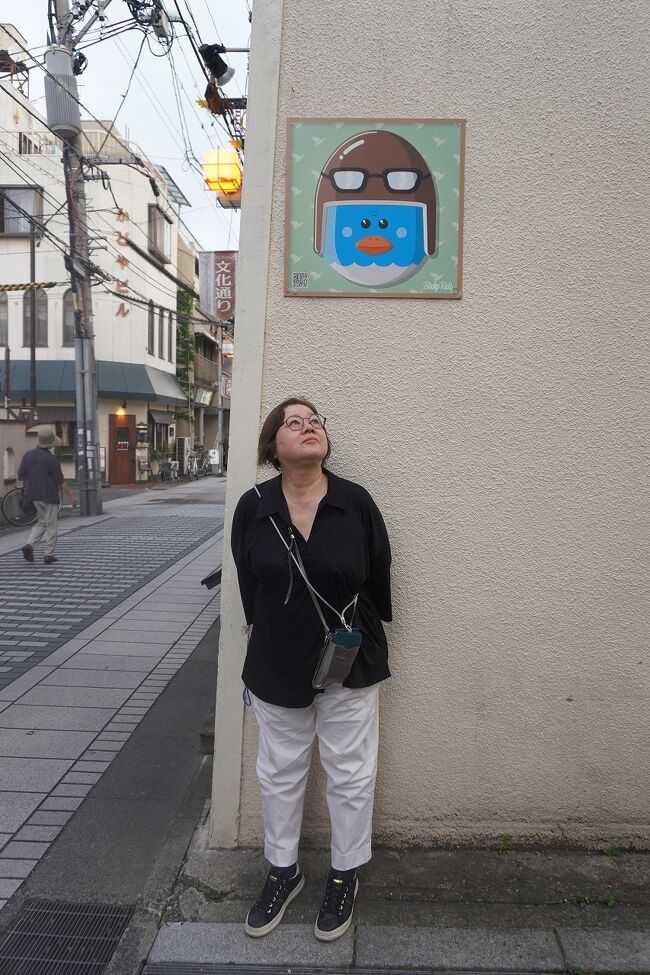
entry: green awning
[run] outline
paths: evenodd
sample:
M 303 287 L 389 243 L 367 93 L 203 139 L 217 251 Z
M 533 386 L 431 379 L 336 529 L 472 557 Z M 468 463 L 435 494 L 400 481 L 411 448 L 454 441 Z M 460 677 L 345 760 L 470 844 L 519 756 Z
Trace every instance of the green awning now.
M 150 398 L 158 402 L 185 404 L 187 403 L 187 397 L 183 389 L 177 379 L 175 374 L 162 371 L 147 365 L 145 368 L 151 382 L 155 394 Z
M 175 375 L 141 364 L 117 362 L 97 361 L 98 398 L 136 400 L 172 404 L 185 404 L 186 396 Z M 37 399 L 75 400 L 75 383 L 74 364 L 72 360 L 59 361 L 36 361 Z M 28 360 L 11 362 L 10 373 L 12 403 L 30 396 L 30 364 Z M 6 387 L 5 378 L 5 363 L 0 361 L 0 392 L 4 395 Z
M 36 375 L 37 397 L 43 399 L 74 399 L 75 393 L 74 362 L 70 360 L 62 361 L 36 361 Z M 20 361 L 12 361 L 10 367 L 10 394 L 12 402 L 25 398 L 29 398 L 30 392 L 30 363 L 27 359 Z M 7 390 L 6 375 L 6 362 L 0 362 L 0 387 L 3 397 Z

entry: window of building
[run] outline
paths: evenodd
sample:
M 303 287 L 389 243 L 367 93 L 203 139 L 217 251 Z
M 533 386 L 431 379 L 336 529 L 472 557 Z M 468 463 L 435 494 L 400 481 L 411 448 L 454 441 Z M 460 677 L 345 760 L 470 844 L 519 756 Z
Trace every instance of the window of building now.
M 172 311 L 168 311 L 168 361 L 171 362 L 173 361 L 174 353 L 174 344 L 173 340 L 174 330 L 174 320 Z
M 164 309 L 159 306 L 158 313 L 158 357 L 162 359 L 164 356 Z
M 35 142 L 25 133 L 21 132 L 19 135 L 19 154 L 33 154 L 40 153 L 40 146 Z
M 29 217 L 25 215 L 24 210 L 30 215 L 40 219 L 43 213 L 42 198 L 42 191 L 39 187 L 19 186 L 21 187 L 0 186 L 0 234 L 11 236 L 29 234 L 31 229 Z
M 148 212 L 148 229 L 149 251 L 163 263 L 169 263 L 171 259 L 171 240 L 172 220 L 157 205 L 149 205 Z
M 153 301 L 150 300 L 148 310 L 148 330 L 147 351 L 150 355 L 154 355 L 154 319 L 155 313 Z
M 8 346 L 8 298 L 6 293 L 0 293 L 0 346 Z
M 29 348 L 31 337 L 31 308 L 32 304 L 31 297 L 34 293 L 36 310 L 36 326 L 35 343 L 37 347 L 48 347 L 48 301 L 46 292 L 42 289 L 38 289 L 34 292 L 26 290 L 23 296 L 23 345 Z
M 74 313 L 73 294 L 72 289 L 68 289 L 64 294 L 63 299 L 63 332 L 62 343 L 63 347 L 73 347 L 75 336 L 75 322 Z

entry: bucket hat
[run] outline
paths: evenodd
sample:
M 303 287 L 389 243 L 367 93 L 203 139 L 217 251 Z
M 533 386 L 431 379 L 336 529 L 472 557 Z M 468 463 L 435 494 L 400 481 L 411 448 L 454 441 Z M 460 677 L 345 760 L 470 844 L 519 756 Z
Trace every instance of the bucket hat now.
M 60 438 L 56 436 L 54 432 L 50 429 L 45 430 L 38 431 L 38 446 L 48 448 L 57 446 L 61 446 L 62 442 Z

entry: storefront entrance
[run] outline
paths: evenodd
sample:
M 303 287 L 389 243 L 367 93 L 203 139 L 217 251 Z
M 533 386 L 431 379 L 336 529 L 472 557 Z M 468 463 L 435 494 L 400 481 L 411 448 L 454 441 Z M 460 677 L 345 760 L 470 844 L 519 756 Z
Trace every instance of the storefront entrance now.
M 109 419 L 109 476 L 111 484 L 133 484 L 136 480 L 136 466 L 135 455 L 136 433 L 136 417 L 132 415 L 110 414 Z

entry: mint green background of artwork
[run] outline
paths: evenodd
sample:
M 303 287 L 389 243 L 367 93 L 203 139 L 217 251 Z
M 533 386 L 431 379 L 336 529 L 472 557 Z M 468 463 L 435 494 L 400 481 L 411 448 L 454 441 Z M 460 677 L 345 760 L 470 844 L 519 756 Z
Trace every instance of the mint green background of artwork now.
M 287 192 L 290 196 L 289 211 L 287 261 L 287 290 L 298 295 L 313 292 L 350 293 L 422 293 L 432 297 L 437 291 L 426 288 L 425 284 L 437 286 L 438 293 L 455 293 L 458 289 L 458 245 L 461 126 L 456 123 L 395 123 L 368 120 L 361 122 L 306 122 L 291 123 L 287 165 L 289 174 Z M 433 172 L 438 200 L 437 254 L 426 260 L 421 269 L 409 279 L 393 286 L 374 289 L 363 287 L 345 279 L 330 267 L 326 261 L 315 252 L 313 242 L 315 189 L 319 175 L 325 163 L 336 147 L 355 133 L 381 128 L 402 136 L 421 152 Z M 293 289 L 291 285 L 293 271 L 309 272 L 309 288 Z M 440 287 L 442 282 L 450 282 L 452 287 Z M 436 139 L 445 140 L 443 144 L 436 143 Z

